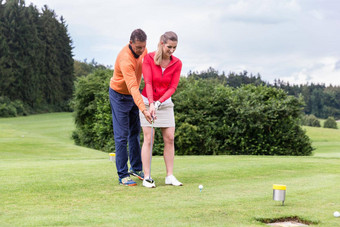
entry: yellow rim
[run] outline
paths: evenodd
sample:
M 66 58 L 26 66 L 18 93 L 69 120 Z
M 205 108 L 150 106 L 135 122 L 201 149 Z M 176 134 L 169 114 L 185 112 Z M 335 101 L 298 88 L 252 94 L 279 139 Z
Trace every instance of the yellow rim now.
M 115 156 L 115 153 L 110 153 L 109 156 Z
M 286 185 L 278 185 L 274 184 L 273 187 L 273 189 L 278 190 L 286 190 Z

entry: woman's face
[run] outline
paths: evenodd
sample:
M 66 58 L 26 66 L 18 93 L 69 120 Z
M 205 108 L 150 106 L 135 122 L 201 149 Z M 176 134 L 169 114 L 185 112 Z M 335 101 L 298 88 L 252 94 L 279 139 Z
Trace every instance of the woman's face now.
M 164 56 L 169 58 L 174 52 L 176 49 L 177 45 L 177 41 L 168 40 L 167 42 L 162 44 L 163 46 L 163 54 Z

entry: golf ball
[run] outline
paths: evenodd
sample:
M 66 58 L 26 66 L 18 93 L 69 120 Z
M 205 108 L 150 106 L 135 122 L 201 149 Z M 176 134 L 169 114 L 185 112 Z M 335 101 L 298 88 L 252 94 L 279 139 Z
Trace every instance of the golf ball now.
M 340 217 L 340 213 L 337 211 L 335 211 L 333 215 L 335 216 L 333 217 Z
M 203 189 L 203 185 L 199 185 L 198 187 L 201 191 Z

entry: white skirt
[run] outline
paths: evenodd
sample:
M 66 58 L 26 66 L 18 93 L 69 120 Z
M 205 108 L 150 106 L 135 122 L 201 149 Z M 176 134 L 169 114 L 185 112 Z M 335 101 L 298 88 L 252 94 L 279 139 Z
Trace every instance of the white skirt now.
M 162 104 L 156 112 L 156 117 L 158 117 L 154 121 L 153 127 L 161 128 L 174 127 L 175 127 L 174 109 L 174 105 L 172 101 L 170 100 L 171 101 L 167 102 L 162 103 Z M 145 119 L 144 115 L 140 110 L 140 115 L 139 113 L 141 125 L 143 127 L 151 127 L 152 125 Z M 148 103 L 144 103 L 148 111 L 149 110 L 149 106 Z

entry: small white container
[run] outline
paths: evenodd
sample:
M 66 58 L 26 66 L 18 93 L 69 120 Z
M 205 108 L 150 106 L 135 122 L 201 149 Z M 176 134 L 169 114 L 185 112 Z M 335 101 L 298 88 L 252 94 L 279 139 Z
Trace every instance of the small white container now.
M 115 162 L 115 153 L 109 153 L 109 160 L 113 162 Z

